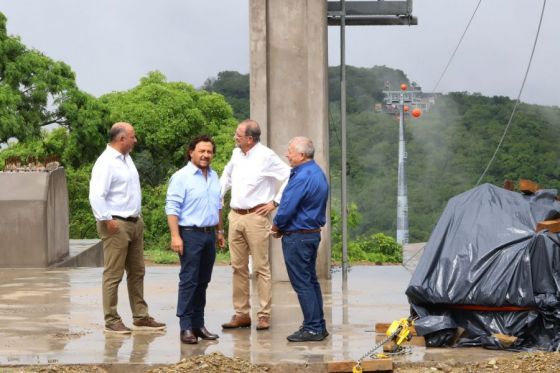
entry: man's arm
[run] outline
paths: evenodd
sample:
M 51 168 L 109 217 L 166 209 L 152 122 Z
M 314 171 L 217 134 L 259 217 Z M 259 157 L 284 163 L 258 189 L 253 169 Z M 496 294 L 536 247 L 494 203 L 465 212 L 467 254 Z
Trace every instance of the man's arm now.
M 224 233 L 223 222 L 222 214 L 222 210 L 220 208 L 219 213 L 219 219 L 217 235 L 218 246 L 221 248 L 225 248 L 226 244 Z
M 184 201 L 184 189 L 181 184 L 179 176 L 177 178 L 175 173 L 171 178 L 168 188 L 166 199 L 165 211 L 167 215 L 168 224 L 171 236 L 170 249 L 180 255 L 183 255 L 183 242 L 179 233 L 179 216 L 181 211 L 181 207 Z
M 119 227 L 118 221 L 112 219 L 112 217 L 106 202 L 107 195 L 110 189 L 112 176 L 112 170 L 107 163 L 100 162 L 96 162 L 93 168 L 90 182 L 89 197 L 90 204 L 94 215 L 97 221 L 104 222 L 110 234 L 118 233 Z
M 167 218 L 169 228 L 171 236 L 171 240 L 170 245 L 171 250 L 178 253 L 179 255 L 183 255 L 183 242 L 181 238 L 179 233 L 178 220 L 178 216 L 172 215 L 168 215 Z
M 298 205 L 299 205 L 304 197 L 305 181 L 297 178 L 293 178 L 285 190 L 276 215 L 273 222 L 275 229 L 281 231 L 285 230 L 286 226 L 292 221 L 297 212 Z
M 233 168 L 233 155 L 232 153 L 232 157 L 230 160 L 226 165 L 219 180 L 221 189 L 221 196 L 222 202 L 226 193 L 231 187 L 231 176 Z
M 272 153 L 268 159 L 268 164 L 265 170 L 264 175 L 275 179 L 282 182 L 282 184 L 272 201 L 270 201 L 256 210 L 255 213 L 259 215 L 267 215 L 276 208 L 279 204 L 284 190 L 288 182 L 291 168 L 284 162 L 280 158 L 276 153 Z

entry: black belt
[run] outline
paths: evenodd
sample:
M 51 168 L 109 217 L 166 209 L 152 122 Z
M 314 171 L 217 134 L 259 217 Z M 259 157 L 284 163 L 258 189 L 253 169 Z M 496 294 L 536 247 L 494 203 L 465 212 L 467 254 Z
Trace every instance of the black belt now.
M 112 218 L 115 219 L 131 222 L 136 223 L 139 219 L 139 217 L 134 217 L 132 216 L 128 217 L 124 217 L 113 215 Z
M 216 228 L 215 226 L 200 227 L 194 226 L 180 226 L 180 230 L 181 229 L 188 231 L 202 232 L 206 233 L 215 232 Z
M 316 229 L 305 229 L 292 231 L 282 232 L 283 235 L 289 235 L 299 233 L 307 234 L 312 233 L 320 233 L 322 229 L 318 228 Z

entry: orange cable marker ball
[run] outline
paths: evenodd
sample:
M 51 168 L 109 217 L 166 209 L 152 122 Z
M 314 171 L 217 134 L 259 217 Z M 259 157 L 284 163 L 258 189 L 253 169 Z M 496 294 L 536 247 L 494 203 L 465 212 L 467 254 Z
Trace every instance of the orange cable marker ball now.
M 409 106 L 405 105 L 404 104 L 403 109 L 404 112 L 408 112 L 409 110 Z
M 400 89 L 404 91 L 407 90 L 407 84 L 403 83 L 404 84 L 401 84 L 400 88 L 402 88 Z
M 416 118 L 420 117 L 422 113 L 422 111 L 418 108 L 416 108 L 412 110 L 412 116 Z

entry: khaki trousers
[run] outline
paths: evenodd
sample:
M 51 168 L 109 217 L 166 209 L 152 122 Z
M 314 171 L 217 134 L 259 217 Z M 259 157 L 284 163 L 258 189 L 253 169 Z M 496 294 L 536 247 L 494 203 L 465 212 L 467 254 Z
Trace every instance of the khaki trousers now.
M 261 216 L 254 213 L 242 215 L 231 210 L 228 216 L 229 222 L 229 232 L 228 237 L 231 260 L 233 271 L 233 304 L 236 314 L 250 314 L 251 309 L 250 302 L 250 287 L 248 263 L 250 254 L 253 260 L 253 274 L 256 278 L 260 307 L 256 316 L 269 316 L 271 311 L 271 273 L 269 259 L 269 233 L 271 226 L 270 216 Z
M 104 222 L 97 222 L 97 230 L 103 242 L 104 258 L 104 269 L 102 283 L 103 309 L 105 317 L 105 325 L 111 325 L 122 320 L 117 311 L 118 295 L 118 288 L 125 270 L 127 274 L 127 285 L 129 300 L 134 321 L 148 316 L 148 307 L 144 299 L 144 292 L 143 285 L 145 270 L 143 254 L 143 237 L 144 221 L 140 218 L 136 223 L 121 220 L 117 220 L 119 227 L 119 231 L 113 234 L 109 233 Z

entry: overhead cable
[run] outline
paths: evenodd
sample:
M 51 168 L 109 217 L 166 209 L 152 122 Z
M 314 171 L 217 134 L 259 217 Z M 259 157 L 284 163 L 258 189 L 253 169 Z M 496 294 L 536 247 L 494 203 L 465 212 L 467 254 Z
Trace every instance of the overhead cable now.
M 436 84 L 432 90 L 432 92 L 435 92 L 439 86 L 440 83 L 447 71 L 466 34 L 473 20 L 482 1 L 483 0 L 479 0 L 477 4 L 463 33 L 459 40 L 457 45 L 454 50 L 449 59 Z
M 501 138 L 492 157 L 488 163 L 485 169 L 478 180 L 475 186 L 478 186 L 486 174 L 495 159 L 497 154 L 500 149 L 504 139 L 512 122 L 512 120 L 516 112 L 518 106 L 520 102 L 520 98 L 522 94 L 526 81 L 532 62 L 538 39 L 541 27 L 545 9 L 546 4 L 546 0 L 543 0 L 543 3 L 540 18 L 531 53 L 525 74 L 513 109 L 508 122 L 505 128 Z

